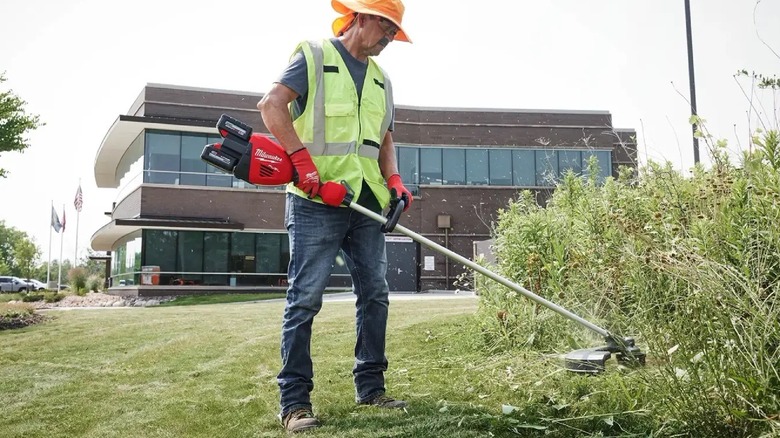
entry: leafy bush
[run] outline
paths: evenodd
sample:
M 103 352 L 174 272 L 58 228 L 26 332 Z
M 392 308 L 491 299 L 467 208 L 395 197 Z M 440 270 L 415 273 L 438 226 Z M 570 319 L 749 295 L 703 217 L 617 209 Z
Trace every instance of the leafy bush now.
M 627 171 L 599 186 L 595 180 L 567 175 L 560 183 L 545 209 L 537 206 L 529 192 L 523 194 L 500 213 L 494 244 L 503 276 L 617 334 L 637 335 L 652 365 L 638 371 L 639 379 L 654 390 L 642 403 L 653 414 L 659 431 L 710 436 L 757 436 L 780 428 L 780 299 L 780 165 L 777 133 L 771 130 L 755 140 L 757 149 L 744 155 L 739 166 L 733 164 L 719 146 L 712 150 L 714 165 L 709 171 L 698 165 L 690 178 L 685 178 L 668 165 L 650 163 L 635 176 Z M 525 347 L 545 352 L 563 352 L 575 346 L 603 343 L 585 329 L 489 280 L 480 292 L 480 329 L 489 349 Z
M 34 309 L 31 305 L 27 304 L 19 303 L 0 303 L 0 317 L 5 318 L 16 318 L 31 315 L 34 313 Z
M 89 277 L 86 283 L 86 290 L 89 291 L 100 292 L 104 284 L 103 278 L 98 276 L 93 275 Z
M 39 313 L 35 313 L 35 309 L 31 305 L 22 303 L 0 303 L 0 330 L 21 328 L 44 321 L 47 318 Z
M 41 293 L 37 293 L 31 292 L 27 294 L 22 296 L 22 301 L 25 302 L 35 302 L 44 300 L 44 294 Z
M 53 303 L 58 302 L 65 298 L 66 294 L 59 292 L 48 291 L 44 293 L 43 298 L 46 303 Z
M 83 268 L 77 267 L 69 270 L 68 275 L 69 283 L 74 292 L 79 295 L 83 295 L 86 291 L 87 275 L 88 277 L 87 271 Z

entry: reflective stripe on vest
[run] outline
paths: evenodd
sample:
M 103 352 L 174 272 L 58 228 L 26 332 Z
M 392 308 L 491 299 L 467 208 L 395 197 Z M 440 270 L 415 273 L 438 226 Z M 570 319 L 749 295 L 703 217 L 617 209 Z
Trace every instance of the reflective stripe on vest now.
M 389 195 L 378 165 L 379 150 L 392 118 L 394 109 L 391 83 L 386 74 L 370 58 L 360 103 L 358 100 L 354 82 L 338 51 L 330 40 L 301 43 L 296 50 L 302 52 L 307 62 L 309 89 L 306 106 L 302 114 L 292 123 L 301 140 L 311 154 L 323 181 L 336 180 L 345 180 L 355 193 L 356 200 L 359 196 L 364 179 L 382 206 L 386 206 L 389 201 Z M 291 184 L 287 190 L 302 196 L 306 195 Z M 376 105 L 384 99 L 384 106 Z

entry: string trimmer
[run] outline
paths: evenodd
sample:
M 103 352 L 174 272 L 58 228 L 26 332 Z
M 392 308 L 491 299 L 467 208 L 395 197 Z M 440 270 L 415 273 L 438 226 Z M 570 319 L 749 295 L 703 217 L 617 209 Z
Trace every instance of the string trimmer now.
M 354 202 L 352 190 L 345 183 L 327 182 L 320 187 L 319 195 L 325 204 L 337 207 L 343 205 L 359 212 L 383 224 L 382 231 L 386 233 L 396 231 L 433 250 L 461 263 L 465 266 L 523 295 L 527 298 L 593 331 L 605 339 L 606 345 L 572 351 L 564 356 L 566 369 L 577 373 L 599 373 L 605 369 L 605 363 L 614 352 L 618 361 L 629 364 L 644 364 L 646 355 L 636 346 L 633 338 L 616 335 L 593 323 L 466 258 L 398 224 L 398 220 L 408 200 L 405 196 L 391 201 L 388 214 L 384 217 Z M 267 136 L 253 132 L 252 128 L 245 123 L 223 114 L 216 125 L 224 142 L 207 145 L 200 156 L 204 161 L 251 184 L 263 186 L 281 185 L 298 180 L 293 165 L 284 149 Z

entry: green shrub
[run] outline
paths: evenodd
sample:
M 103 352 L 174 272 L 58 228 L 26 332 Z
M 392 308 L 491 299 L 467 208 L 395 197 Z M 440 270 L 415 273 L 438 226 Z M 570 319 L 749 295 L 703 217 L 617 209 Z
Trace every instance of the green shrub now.
M 69 270 L 68 275 L 69 283 L 74 293 L 79 295 L 83 295 L 86 291 L 87 275 L 87 271 L 83 268 L 77 267 Z
M 86 291 L 100 292 L 104 284 L 103 278 L 98 276 L 93 275 L 89 277 L 86 283 Z
M 776 416 L 780 409 L 780 227 L 780 182 L 777 132 L 763 134 L 752 154 L 745 154 L 738 167 L 718 148 L 714 148 L 712 169 L 697 166 L 687 179 L 668 165 L 650 163 L 636 175 L 624 170 L 619 177 L 598 185 L 595 180 L 565 175 L 545 208 L 538 207 L 530 193 L 524 193 L 500 213 L 494 243 L 501 275 L 613 332 L 637 337 L 651 364 L 634 375 L 654 390 L 638 407 L 649 411 L 664 434 L 694 434 L 708 436 L 756 436 L 780 429 Z M 479 329 L 488 349 L 530 348 L 542 352 L 563 352 L 575 347 L 603 343 L 595 335 L 493 281 L 482 281 L 480 292 Z
M 11 301 L 17 301 L 21 300 L 24 294 L 18 293 L 0 293 L 0 303 L 5 303 Z
M 44 294 L 40 293 L 35 293 L 31 292 L 27 294 L 22 296 L 22 301 L 25 302 L 35 302 L 44 300 Z
M 58 302 L 65 298 L 66 294 L 59 292 L 48 291 L 43 294 L 45 303 L 53 303 Z
M 35 309 L 29 304 L 17 303 L 9 304 L 11 303 L 0 303 L 0 318 L 16 318 L 31 315 L 34 313 Z

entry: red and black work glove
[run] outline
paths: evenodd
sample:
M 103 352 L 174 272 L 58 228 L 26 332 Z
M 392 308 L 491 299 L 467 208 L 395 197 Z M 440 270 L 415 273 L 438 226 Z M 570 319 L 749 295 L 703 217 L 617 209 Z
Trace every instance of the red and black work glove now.
M 402 182 L 399 174 L 392 174 L 387 180 L 387 184 L 389 191 L 390 189 L 391 198 L 395 199 L 403 197 L 405 194 L 407 199 L 404 207 L 404 211 L 407 211 L 412 202 L 412 195 L 410 191 L 404 186 Z
M 315 197 L 319 191 L 320 183 L 320 177 L 316 167 L 307 149 L 304 147 L 288 155 L 293 163 L 293 182 L 297 188 L 305 192 L 310 199 Z

